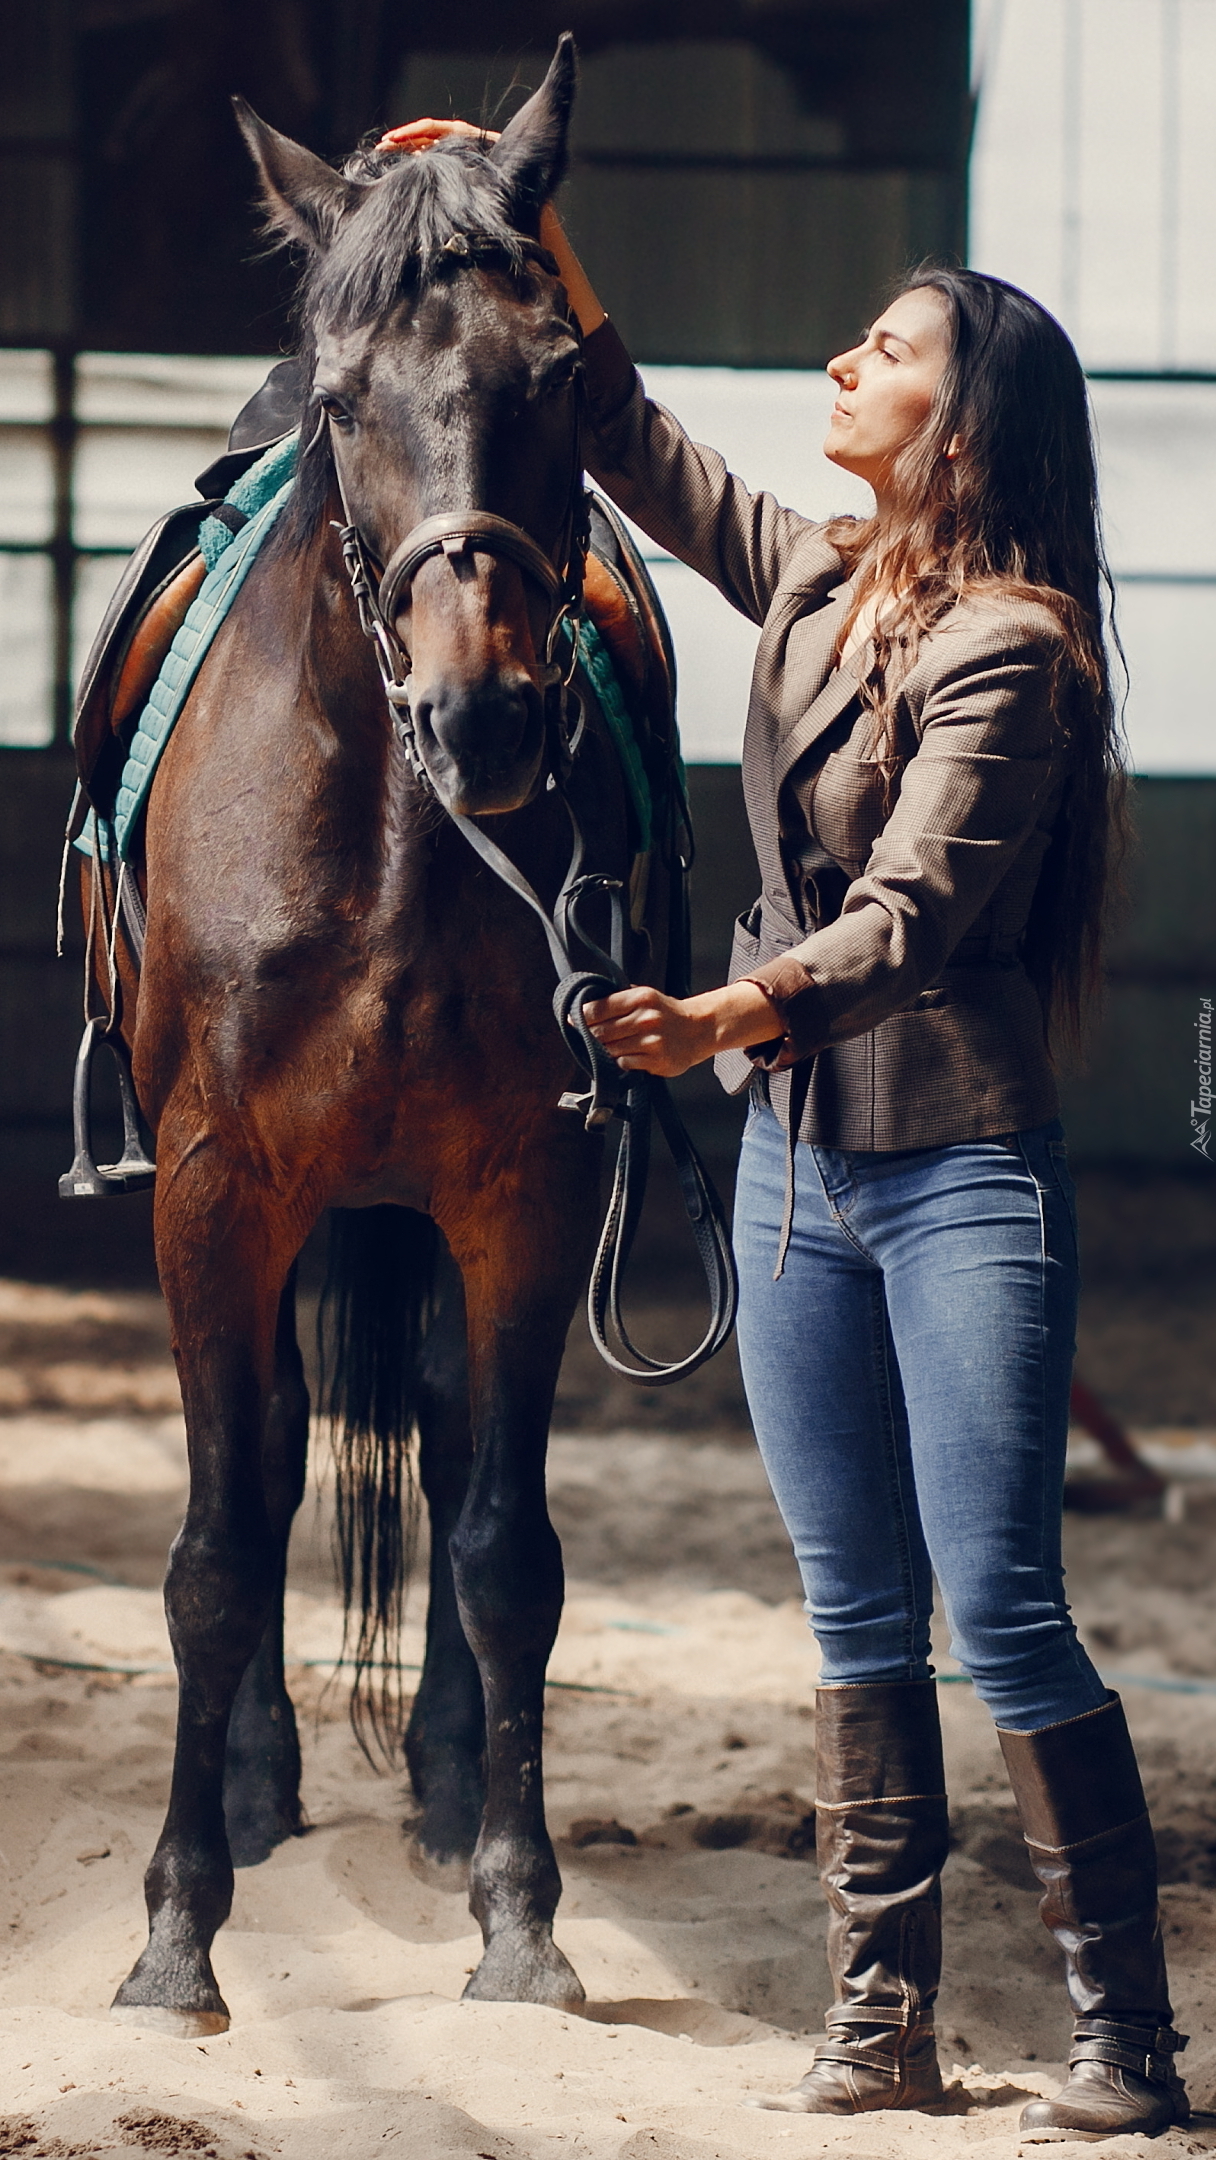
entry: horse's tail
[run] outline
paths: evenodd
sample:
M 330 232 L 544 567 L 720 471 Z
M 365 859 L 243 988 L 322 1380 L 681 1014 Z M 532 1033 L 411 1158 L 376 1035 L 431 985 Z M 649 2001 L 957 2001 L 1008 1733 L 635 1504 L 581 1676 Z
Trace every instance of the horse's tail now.
M 438 1234 L 430 1218 L 398 1205 L 332 1212 L 326 1280 L 318 1317 L 321 1415 L 329 1420 L 336 1467 L 336 1551 L 344 1598 L 344 1658 L 354 1666 L 350 1719 L 362 1751 L 371 1760 L 371 1742 L 392 1762 L 400 1751 L 402 1702 L 400 1640 L 404 1598 L 416 1540 L 418 1494 L 412 1451 L 418 1409 L 420 1352 L 431 1309 Z

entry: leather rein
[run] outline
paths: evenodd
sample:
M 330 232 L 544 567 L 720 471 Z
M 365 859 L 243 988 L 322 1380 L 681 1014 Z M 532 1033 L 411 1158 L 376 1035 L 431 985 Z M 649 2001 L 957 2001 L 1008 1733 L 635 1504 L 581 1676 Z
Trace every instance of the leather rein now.
M 589 517 L 575 430 L 574 465 L 560 570 L 523 528 L 492 513 L 478 510 L 433 514 L 407 533 L 376 580 L 372 555 L 349 508 L 331 422 L 330 450 L 344 521 L 337 529 L 361 629 L 371 643 L 394 727 L 416 779 L 439 801 L 421 755 L 412 712 L 410 658 L 394 624 L 419 568 L 438 555 L 492 554 L 515 563 L 543 592 L 550 609 L 538 671 L 545 701 L 549 791 L 559 794 L 573 837 L 569 867 L 551 914 L 522 872 L 471 818 L 440 804 L 474 852 L 539 919 L 559 982 L 552 1005 L 563 1040 L 590 1082 L 584 1093 L 564 1092 L 558 1107 L 580 1113 L 589 1131 L 619 1119 L 623 1126 L 610 1198 L 590 1278 L 587 1316 L 595 1348 L 613 1371 L 644 1386 L 666 1385 L 691 1373 L 723 1347 L 734 1327 L 738 1281 L 721 1201 L 661 1077 L 623 1071 L 591 1034 L 582 1005 L 627 986 L 622 881 L 584 870 L 586 842 L 563 786 L 583 729 L 571 687 L 576 667 Z M 710 1320 L 698 1347 L 674 1363 L 653 1359 L 630 1341 L 621 1310 L 622 1281 L 640 1218 L 647 1184 L 652 1117 L 656 1117 L 669 1148 L 709 1290 Z M 593 892 L 606 896 L 611 916 L 607 952 L 579 923 L 580 907 Z M 563 627 L 570 635 L 571 659 L 565 669 L 558 658 Z M 592 965 L 575 959 L 579 947 Z

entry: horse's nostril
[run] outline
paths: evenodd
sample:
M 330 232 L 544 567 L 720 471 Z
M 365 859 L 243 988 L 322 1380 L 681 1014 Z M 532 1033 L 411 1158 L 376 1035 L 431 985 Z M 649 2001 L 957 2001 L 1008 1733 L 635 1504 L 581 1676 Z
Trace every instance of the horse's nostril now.
M 455 682 L 432 684 L 414 700 L 415 720 L 421 732 L 432 735 L 439 746 L 458 766 L 473 760 L 480 765 L 500 765 L 513 762 L 525 747 L 531 724 L 540 716 L 540 697 L 526 677 L 522 682 L 496 682 L 476 690 Z
M 532 798 L 542 768 L 544 743 L 544 709 L 541 695 L 526 675 L 494 679 L 475 688 L 451 679 L 434 679 L 415 688 L 413 714 L 419 749 L 433 781 L 447 806 L 473 815 L 517 809 Z

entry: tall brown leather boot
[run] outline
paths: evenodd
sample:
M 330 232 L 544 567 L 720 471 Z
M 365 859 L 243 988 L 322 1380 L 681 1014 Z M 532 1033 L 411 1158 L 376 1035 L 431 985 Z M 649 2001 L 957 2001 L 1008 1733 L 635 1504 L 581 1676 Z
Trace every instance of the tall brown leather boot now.
M 1156 1851 L 1139 1772 L 1121 1702 L 1114 1694 L 1101 1709 L 1034 1733 L 998 1732 L 1034 1871 L 1044 1889 L 1039 1911 L 1064 1953 L 1069 1997 L 1076 2013 L 1068 2081 L 1056 2097 L 1030 2102 L 1021 2115 L 1021 2132 L 1032 2142 L 1106 2138 L 1121 2132 L 1154 2135 L 1189 2118 L 1187 2095 L 1172 2061 L 1187 2039 L 1173 2030 L 1158 1911 Z
M 836 2114 L 924 2107 L 944 2097 L 935 2048 L 933 2013 L 941 1966 L 940 1871 L 948 1852 L 948 1823 L 936 1685 L 928 1681 L 822 1687 L 816 1695 L 817 1854 L 830 1912 L 826 1950 L 836 1998 L 825 2018 L 826 2041 L 816 2050 L 811 2068 L 794 2092 L 752 2103 L 787 2111 Z

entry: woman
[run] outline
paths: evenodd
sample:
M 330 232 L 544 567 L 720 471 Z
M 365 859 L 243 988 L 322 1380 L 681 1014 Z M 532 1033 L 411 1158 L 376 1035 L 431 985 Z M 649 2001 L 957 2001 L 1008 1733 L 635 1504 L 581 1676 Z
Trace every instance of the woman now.
M 1066 2087 L 1023 2111 L 1030 2138 L 1155 2133 L 1187 2117 L 1158 1924 L 1154 1843 L 1123 1711 L 1080 1646 L 1062 1589 L 1061 1508 L 1077 1289 L 1075 1222 L 1049 1044 L 1078 1032 L 1085 989 L 1095 976 L 1108 861 L 1119 814 L 1117 737 L 1101 629 L 1102 562 L 1084 378 L 1068 338 L 1038 304 L 1001 281 L 954 269 L 917 272 L 856 347 L 829 364 L 837 390 L 825 454 L 874 489 L 875 516 L 817 526 L 742 483 L 649 401 L 550 210 L 543 227 L 584 333 L 590 470 L 621 508 L 761 627 L 742 764 L 763 894 L 737 931 L 729 984 L 683 1001 L 640 986 L 586 1008 L 595 1033 L 625 1068 L 675 1076 L 713 1055 L 727 1089 L 751 1088 L 736 1200 L 741 1352 L 750 1409 L 772 1487 L 793 1540 L 823 1661 L 816 1709 L 818 1836 L 835 1998 L 808 2074 L 777 2106 L 832 2114 L 930 2105 L 943 2094 L 933 2033 L 947 1813 L 929 1629 L 935 1571 L 960 1660 L 994 1715 L 1049 1926 L 1063 1950 L 1076 2025 Z M 385 138 L 384 147 L 423 149 L 454 126 L 422 120 Z

